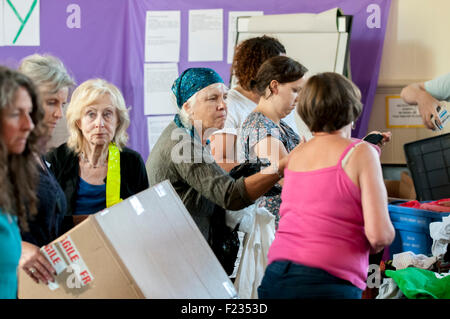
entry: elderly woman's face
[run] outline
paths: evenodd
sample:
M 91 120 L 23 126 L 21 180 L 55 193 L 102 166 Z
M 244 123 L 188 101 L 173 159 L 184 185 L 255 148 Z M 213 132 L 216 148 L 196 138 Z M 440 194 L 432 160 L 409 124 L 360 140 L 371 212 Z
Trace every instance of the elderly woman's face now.
M 227 88 L 223 85 L 213 84 L 199 91 L 194 105 L 190 109 L 191 119 L 194 121 L 201 121 L 202 127 L 204 130 L 212 128 L 222 129 L 224 126 L 227 114 L 226 97 L 227 99 Z
M 109 144 L 114 138 L 118 124 L 119 124 L 117 111 L 116 107 L 112 104 L 110 97 L 108 95 L 104 95 L 89 105 L 85 106 L 81 114 L 81 118 L 78 122 L 79 127 L 85 140 L 93 146 Z
M 1 122 L 1 137 L 7 148 L 9 154 L 21 154 L 25 149 L 28 137 L 31 131 L 34 127 L 34 125 L 30 115 L 33 108 L 32 102 L 27 90 L 21 87 L 16 92 L 14 101 L 12 105 L 2 111 Z

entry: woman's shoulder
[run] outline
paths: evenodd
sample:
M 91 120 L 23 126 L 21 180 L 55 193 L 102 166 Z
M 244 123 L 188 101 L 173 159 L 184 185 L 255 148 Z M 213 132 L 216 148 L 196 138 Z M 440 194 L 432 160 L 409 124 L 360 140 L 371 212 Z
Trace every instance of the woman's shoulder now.
M 45 157 L 47 160 L 51 160 L 53 158 L 61 158 L 72 157 L 76 157 L 76 155 L 74 151 L 68 147 L 67 143 L 64 143 L 59 146 L 51 149 L 47 153 Z
M 123 147 L 121 153 L 120 151 L 122 157 L 132 160 L 142 160 L 142 157 L 139 152 L 136 151 L 128 147 Z

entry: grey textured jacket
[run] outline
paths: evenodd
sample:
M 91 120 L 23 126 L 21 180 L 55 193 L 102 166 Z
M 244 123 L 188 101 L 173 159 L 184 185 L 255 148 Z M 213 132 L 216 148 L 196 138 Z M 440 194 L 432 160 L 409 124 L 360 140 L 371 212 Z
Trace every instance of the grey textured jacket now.
M 150 187 L 168 179 L 171 183 L 199 228 L 205 239 L 209 239 L 210 218 L 214 210 L 215 204 L 230 210 L 238 210 L 248 206 L 253 203 L 246 191 L 243 177 L 235 180 L 215 162 L 208 146 L 204 148 L 199 139 L 192 138 L 187 130 L 179 127 L 173 122 L 166 127 L 149 155 L 146 166 Z

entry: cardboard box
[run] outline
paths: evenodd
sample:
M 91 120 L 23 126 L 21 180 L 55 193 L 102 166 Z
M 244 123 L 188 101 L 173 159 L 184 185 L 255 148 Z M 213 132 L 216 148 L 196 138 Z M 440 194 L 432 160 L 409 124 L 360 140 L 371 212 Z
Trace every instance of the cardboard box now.
M 411 177 L 409 176 L 407 172 L 402 172 L 401 175 L 400 180 L 384 180 L 388 195 L 391 200 L 400 200 L 398 199 L 407 200 L 416 200 L 416 194 L 413 181 Z
M 36 284 L 24 271 L 19 271 L 19 298 L 106 298 L 236 298 L 237 294 L 233 285 L 170 183 L 165 181 L 99 213 L 90 216 L 68 232 L 41 250 L 46 257 L 53 263 L 58 273 L 56 282 L 59 287 L 54 289 L 42 283 Z

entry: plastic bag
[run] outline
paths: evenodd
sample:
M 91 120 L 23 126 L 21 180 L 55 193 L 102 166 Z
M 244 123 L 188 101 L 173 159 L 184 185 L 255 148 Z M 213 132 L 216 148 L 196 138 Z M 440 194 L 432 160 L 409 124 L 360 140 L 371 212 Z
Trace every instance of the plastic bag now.
M 267 260 L 268 251 L 274 239 L 275 233 L 275 218 L 265 207 L 258 207 L 255 203 L 254 208 L 254 218 L 250 233 L 246 235 L 242 255 L 234 284 L 240 298 L 247 299 L 258 299 L 257 289 L 260 284 L 267 266 Z

